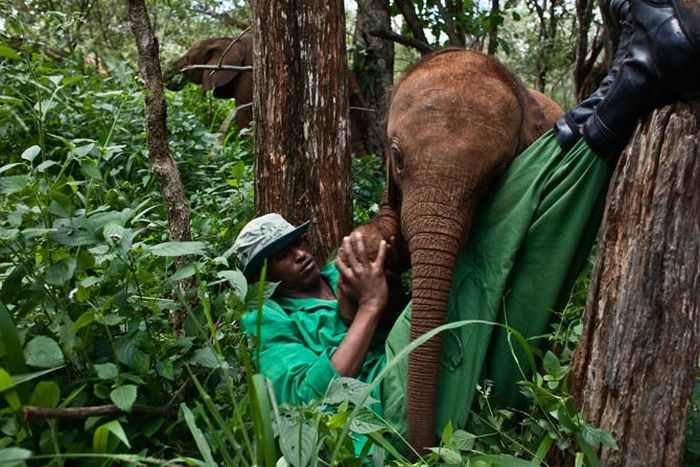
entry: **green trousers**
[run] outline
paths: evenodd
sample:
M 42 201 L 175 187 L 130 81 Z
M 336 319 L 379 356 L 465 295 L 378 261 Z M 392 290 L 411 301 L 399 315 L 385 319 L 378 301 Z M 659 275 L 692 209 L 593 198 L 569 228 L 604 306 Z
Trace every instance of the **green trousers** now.
M 602 215 L 611 168 L 580 140 L 569 152 L 562 152 L 551 130 L 520 154 L 496 183 L 476 214 L 469 238 L 457 257 L 447 312 L 447 322 L 475 319 L 508 324 L 522 334 L 533 346 L 542 348 L 547 344 L 537 337 L 551 330 L 553 310 L 561 310 L 567 303 L 571 289 L 590 252 Z M 529 365 L 517 342 L 509 344 L 507 331 L 500 327 L 475 324 L 443 332 L 443 346 L 436 411 L 436 435 L 450 419 L 455 428 L 464 428 L 467 422 L 478 382 L 486 378 L 493 381 L 493 399 L 505 406 L 516 406 L 520 397 L 516 382 L 529 376 Z M 383 405 L 386 419 L 405 434 L 406 420 L 406 389 L 407 359 L 392 369 L 383 383 Z M 400 317 L 387 339 L 386 349 L 388 361 L 409 342 L 410 305 Z

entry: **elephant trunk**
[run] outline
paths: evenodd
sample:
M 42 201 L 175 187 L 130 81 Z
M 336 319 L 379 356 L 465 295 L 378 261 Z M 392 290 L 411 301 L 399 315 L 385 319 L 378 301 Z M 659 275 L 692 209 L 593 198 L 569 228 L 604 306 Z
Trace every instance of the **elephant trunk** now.
M 429 331 L 445 323 L 447 306 L 456 256 L 471 222 L 470 210 L 464 201 L 455 206 L 453 202 L 438 203 L 405 199 L 403 205 L 412 207 L 401 211 L 404 215 L 402 224 L 411 255 L 413 279 L 413 295 L 410 339 L 414 340 Z M 408 414 L 409 440 L 414 447 L 423 448 L 435 445 L 435 408 L 437 393 L 437 383 L 442 350 L 442 340 L 439 334 L 424 344 L 409 355 L 408 376 Z M 413 214 L 428 210 L 428 214 Z M 464 200 L 470 197 L 458 197 Z

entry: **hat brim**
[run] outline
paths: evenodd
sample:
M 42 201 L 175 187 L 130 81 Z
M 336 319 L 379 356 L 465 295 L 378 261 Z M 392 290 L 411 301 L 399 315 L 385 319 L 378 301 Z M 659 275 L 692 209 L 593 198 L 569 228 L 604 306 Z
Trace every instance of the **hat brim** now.
M 306 221 L 291 231 L 267 245 L 254 255 L 243 269 L 243 273 L 246 278 L 250 280 L 254 274 L 258 272 L 262 266 L 265 259 L 270 257 L 280 252 L 305 233 L 308 229 L 310 221 Z

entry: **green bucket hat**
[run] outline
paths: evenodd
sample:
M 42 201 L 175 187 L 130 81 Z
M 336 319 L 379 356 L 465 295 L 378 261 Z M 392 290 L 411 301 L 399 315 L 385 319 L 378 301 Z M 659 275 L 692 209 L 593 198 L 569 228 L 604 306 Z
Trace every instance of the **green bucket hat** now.
M 243 266 L 243 273 L 248 280 L 262 267 L 263 260 L 280 252 L 306 232 L 310 223 L 308 220 L 296 228 L 279 214 L 271 213 L 253 219 L 244 226 L 233 244 L 233 250 Z

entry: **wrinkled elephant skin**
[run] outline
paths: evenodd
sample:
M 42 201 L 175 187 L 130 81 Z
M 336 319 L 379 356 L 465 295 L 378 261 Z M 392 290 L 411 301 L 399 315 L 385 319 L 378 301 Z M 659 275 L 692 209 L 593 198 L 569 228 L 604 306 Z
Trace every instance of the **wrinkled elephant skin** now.
M 444 323 L 455 258 L 469 231 L 475 207 L 487 190 L 494 175 L 503 170 L 516 155 L 552 126 L 562 112 L 550 99 L 535 91 L 529 92 L 515 76 L 492 57 L 474 51 L 447 49 L 426 57 L 401 77 L 395 87 L 387 119 L 387 161 L 389 169 L 387 189 L 390 205 L 400 213 L 402 230 L 410 252 L 413 275 L 413 304 L 410 336 L 411 340 Z M 408 418 L 409 440 L 417 449 L 435 445 L 435 417 L 436 391 L 442 344 L 439 335 L 410 354 L 408 377 Z

